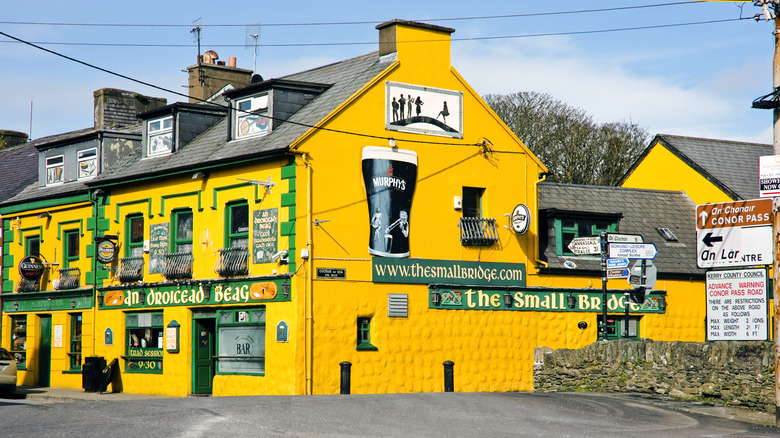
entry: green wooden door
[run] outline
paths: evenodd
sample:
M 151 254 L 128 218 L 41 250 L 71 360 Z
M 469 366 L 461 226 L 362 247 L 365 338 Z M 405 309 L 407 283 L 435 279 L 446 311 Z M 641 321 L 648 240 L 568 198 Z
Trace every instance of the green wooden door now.
M 211 394 L 213 377 L 215 373 L 215 363 L 213 357 L 215 353 L 215 319 L 193 319 L 193 326 L 193 394 Z
M 51 323 L 51 315 L 43 315 L 39 317 L 41 322 L 40 345 L 38 355 L 38 386 L 45 387 L 50 386 L 51 354 L 51 334 L 52 330 Z

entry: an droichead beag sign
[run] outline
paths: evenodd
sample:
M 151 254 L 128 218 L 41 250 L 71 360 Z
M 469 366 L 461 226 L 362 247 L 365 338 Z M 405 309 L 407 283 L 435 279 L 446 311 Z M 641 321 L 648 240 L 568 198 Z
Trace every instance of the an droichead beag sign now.
M 710 268 L 769 265 L 773 263 L 771 210 L 773 205 L 771 198 L 722 203 L 699 205 L 696 210 L 697 248 L 697 265 L 701 268 Z

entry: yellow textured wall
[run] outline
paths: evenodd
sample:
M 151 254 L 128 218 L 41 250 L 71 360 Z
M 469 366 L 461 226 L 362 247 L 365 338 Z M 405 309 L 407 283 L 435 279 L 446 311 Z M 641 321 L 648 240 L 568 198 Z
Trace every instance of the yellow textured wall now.
M 733 200 L 725 193 L 662 145 L 656 142 L 650 151 L 642 162 L 626 179 L 621 187 L 678 191 L 683 191 L 698 205 L 702 204 L 720 202 L 728 202 Z

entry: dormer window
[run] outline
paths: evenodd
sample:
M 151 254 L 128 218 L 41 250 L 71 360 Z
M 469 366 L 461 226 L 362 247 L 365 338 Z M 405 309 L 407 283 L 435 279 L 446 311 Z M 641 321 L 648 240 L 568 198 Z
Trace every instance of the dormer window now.
M 59 156 L 47 157 L 46 160 L 46 184 L 49 185 L 54 184 L 63 183 L 64 179 L 64 155 L 57 155 Z
M 169 154 L 173 151 L 173 117 L 170 116 L 159 119 L 151 120 L 147 123 L 147 156 L 157 156 Z
M 85 179 L 97 176 L 97 148 L 90 148 L 78 152 L 78 179 Z
M 268 114 L 268 94 L 261 95 L 239 100 L 236 101 L 235 118 L 235 138 L 238 139 L 256 136 L 266 135 L 270 129 L 270 121 L 267 116 Z

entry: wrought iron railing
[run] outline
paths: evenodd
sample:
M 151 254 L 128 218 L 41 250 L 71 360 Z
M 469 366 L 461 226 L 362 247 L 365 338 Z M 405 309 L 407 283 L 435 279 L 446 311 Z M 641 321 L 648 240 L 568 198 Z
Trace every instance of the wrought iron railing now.
M 141 257 L 128 257 L 120 258 L 118 268 L 117 277 L 121 283 L 129 283 L 141 281 L 143 280 L 144 259 L 141 255 Z
M 464 217 L 460 219 L 459 227 L 460 229 L 460 237 L 462 245 L 467 246 L 490 246 L 498 241 L 498 233 L 496 223 L 496 219 L 488 218 Z
M 17 287 L 16 292 L 35 292 L 40 290 L 40 284 L 39 280 L 29 280 L 24 278 L 20 278 L 19 282 L 17 283 Z
M 222 277 L 248 275 L 248 263 L 249 253 L 248 248 L 240 247 L 219 249 L 217 262 L 215 266 L 215 272 Z
M 192 270 L 194 258 L 192 253 L 188 252 L 180 252 L 178 253 L 173 253 L 165 254 L 165 267 L 163 273 L 164 277 L 169 280 L 188 279 L 192 279 Z
M 77 289 L 80 285 L 80 268 L 64 268 L 62 269 L 58 269 L 59 276 L 58 283 L 54 289 L 60 290 L 64 290 Z

